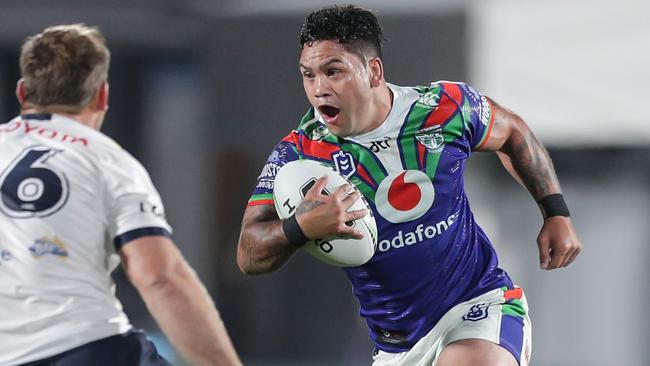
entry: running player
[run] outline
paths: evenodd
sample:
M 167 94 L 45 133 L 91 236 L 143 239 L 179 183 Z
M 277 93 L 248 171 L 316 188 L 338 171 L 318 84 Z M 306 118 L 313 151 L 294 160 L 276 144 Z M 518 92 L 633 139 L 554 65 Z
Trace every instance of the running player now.
M 400 87 L 385 82 L 381 53 L 382 31 L 375 16 L 369 11 L 353 6 L 335 6 L 309 13 L 300 33 L 302 50 L 299 65 L 306 94 L 312 107 L 297 127 L 275 147 L 266 164 L 244 214 L 237 258 L 241 270 L 248 275 L 275 271 L 308 240 L 339 234 L 358 237 L 362 234 L 344 223 L 362 217 L 366 211 L 347 211 L 358 197 L 356 192 L 347 197 L 345 186 L 330 196 L 319 194 L 326 183 L 322 177 L 306 195 L 295 216 L 280 222 L 272 205 L 273 179 L 280 166 L 294 159 L 312 159 L 329 163 L 352 182 L 367 199 L 376 218 L 379 236 L 376 255 L 365 265 L 345 269 L 376 347 L 373 365 L 528 365 L 531 348 L 531 329 L 525 297 L 505 271 L 499 268 L 494 248 L 473 217 L 463 186 L 464 161 L 475 151 L 496 151 L 503 159 L 510 172 L 525 185 L 540 206 L 544 220 L 538 240 L 541 268 L 552 269 L 569 266 L 582 247 L 575 233 L 550 158 L 521 118 L 464 83 L 440 81 L 426 86 Z
M 173 243 L 160 198 L 146 171 L 132 156 L 99 131 L 108 107 L 109 89 L 107 79 L 110 54 L 98 29 L 77 24 L 51 27 L 28 39 L 23 45 L 20 60 L 22 79 L 18 82 L 17 96 L 21 104 L 21 115 L 0 127 L 0 352 L 0 365 L 62 365 L 169 365 L 143 333 L 133 328 L 114 294 L 114 286 L 110 274 L 120 261 L 154 317 L 173 345 L 194 365 L 236 365 L 240 363 L 214 304 L 200 281 Z

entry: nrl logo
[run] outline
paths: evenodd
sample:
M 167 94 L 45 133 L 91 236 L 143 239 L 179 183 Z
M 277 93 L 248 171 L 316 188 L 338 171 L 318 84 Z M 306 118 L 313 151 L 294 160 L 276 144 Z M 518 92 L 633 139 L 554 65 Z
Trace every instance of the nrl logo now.
M 332 159 L 335 165 L 336 170 L 342 175 L 346 178 L 350 178 L 356 171 L 356 167 L 355 167 L 352 155 L 350 153 L 339 150 L 338 152 L 332 154 Z
M 420 130 L 415 134 L 416 139 L 429 151 L 434 152 L 439 152 L 442 150 L 444 143 L 444 137 L 441 126 L 437 125 L 437 126 L 428 127 Z

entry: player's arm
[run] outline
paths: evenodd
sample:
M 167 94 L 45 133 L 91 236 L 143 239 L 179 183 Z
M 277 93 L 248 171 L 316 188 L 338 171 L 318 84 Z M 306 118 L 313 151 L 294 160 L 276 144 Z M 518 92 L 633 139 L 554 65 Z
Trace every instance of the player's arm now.
M 494 117 L 490 136 L 479 149 L 485 151 L 496 151 L 504 166 L 514 178 L 524 185 L 542 209 L 542 213 L 545 218 L 543 226 L 537 240 L 540 252 L 540 264 L 543 269 L 553 269 L 567 266 L 576 258 L 582 247 L 567 211 L 565 215 L 550 215 L 545 212 L 545 207 L 549 208 L 549 204 L 556 208 L 562 191 L 550 157 L 547 151 L 534 135 L 523 119 L 511 111 L 490 100 Z
M 282 224 L 273 205 L 248 206 L 244 213 L 238 245 L 237 260 L 240 270 L 246 274 L 259 274 L 271 272 L 281 267 L 299 248 L 301 243 L 290 243 Z M 349 188 L 345 185 L 339 188 L 331 195 L 320 194 L 328 181 L 321 177 L 307 193 L 303 201 L 296 210 L 295 221 L 306 239 L 322 238 L 337 234 L 344 235 L 354 238 L 363 238 L 363 232 L 347 226 L 345 222 L 359 219 L 366 215 L 366 210 L 347 211 L 360 197 L 360 193 L 356 192 L 348 194 Z
M 145 236 L 133 240 L 122 246 L 119 253 L 127 275 L 139 292 L 149 310 L 172 344 L 194 365 L 242 365 L 237 355 L 218 312 L 208 293 L 195 273 L 186 262 L 180 252 L 171 240 L 163 236 Z

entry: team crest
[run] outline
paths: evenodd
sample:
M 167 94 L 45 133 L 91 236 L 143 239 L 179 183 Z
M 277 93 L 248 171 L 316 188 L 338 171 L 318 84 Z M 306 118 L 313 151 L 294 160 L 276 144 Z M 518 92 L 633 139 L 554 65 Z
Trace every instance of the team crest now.
M 349 153 L 340 150 L 337 152 L 332 154 L 332 159 L 334 163 L 336 170 L 342 175 L 346 178 L 350 178 L 356 171 L 356 167 L 355 167 L 352 155 Z
M 483 303 L 481 304 L 477 304 L 471 307 L 467 314 L 463 315 L 463 320 L 474 321 L 478 321 L 487 318 L 488 314 L 488 304 Z
M 444 136 L 440 124 L 435 126 L 429 127 L 419 130 L 415 135 L 416 138 L 428 151 L 436 153 L 441 151 L 443 147 L 444 143 Z

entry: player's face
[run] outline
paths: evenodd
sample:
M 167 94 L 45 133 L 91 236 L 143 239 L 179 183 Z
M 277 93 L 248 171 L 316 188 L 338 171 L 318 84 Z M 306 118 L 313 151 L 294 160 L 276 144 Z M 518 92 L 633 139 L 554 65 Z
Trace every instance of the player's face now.
M 324 40 L 310 44 L 305 44 L 302 50 L 300 60 L 300 67 L 305 91 L 310 103 L 322 116 L 328 128 L 334 135 L 342 137 L 357 134 L 366 131 L 371 122 L 372 110 L 372 94 L 369 69 L 364 61 L 357 55 L 348 51 L 337 41 Z

